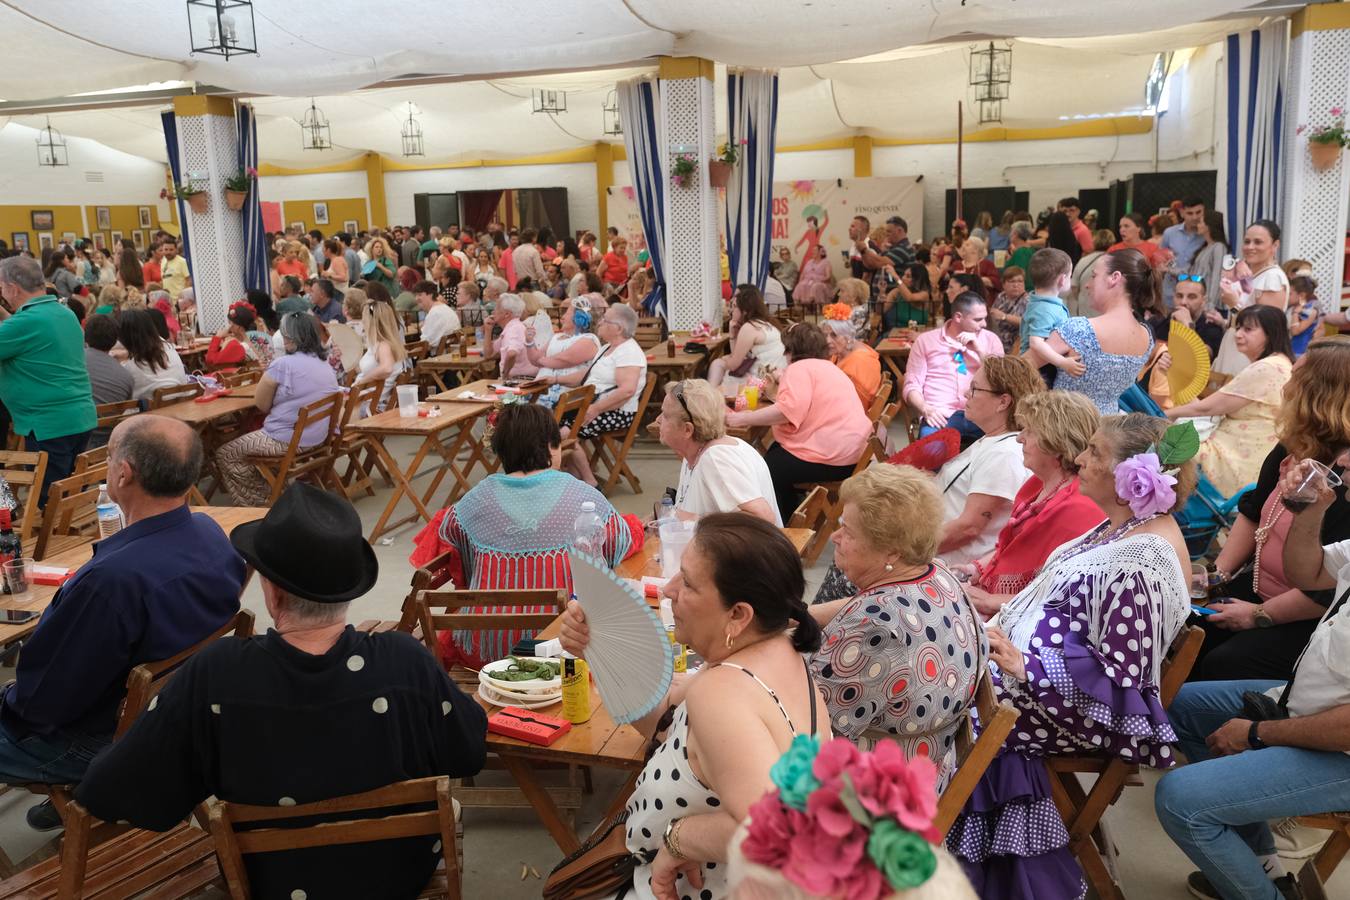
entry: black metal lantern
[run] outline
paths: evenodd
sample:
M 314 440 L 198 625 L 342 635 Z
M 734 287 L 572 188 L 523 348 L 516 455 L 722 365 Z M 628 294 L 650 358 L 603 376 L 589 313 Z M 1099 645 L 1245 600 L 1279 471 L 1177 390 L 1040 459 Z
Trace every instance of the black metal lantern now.
M 1002 99 L 978 99 L 978 117 L 979 124 L 1002 123 Z
M 602 107 L 603 125 L 603 134 L 619 136 L 623 134 L 621 117 L 616 90 L 611 90 L 607 96 Z
M 566 92 L 562 91 L 538 89 L 532 89 L 532 112 L 536 114 L 544 113 L 551 114 L 566 112 L 567 108 Z
M 40 131 L 36 141 L 39 166 L 60 167 L 69 165 L 66 143 L 61 133 L 50 126 L 50 121 L 48 117 L 45 128 Z
M 401 127 L 402 151 L 403 157 L 425 156 L 422 127 L 415 117 L 413 111 L 414 105 L 409 101 L 408 106 L 408 117 Z
M 1011 45 L 999 48 L 991 41 L 985 48 L 972 48 L 970 59 L 970 85 L 975 86 L 985 86 L 996 95 L 984 99 L 1007 99 L 1007 86 L 1011 81 Z M 1003 96 L 996 96 L 1001 92 Z
M 218 55 L 228 60 L 231 56 L 257 54 L 256 36 L 253 5 L 249 0 L 187 0 L 187 6 L 191 52 Z
M 311 106 L 303 115 L 300 124 L 302 131 L 302 148 L 306 150 L 322 150 L 331 149 L 332 145 L 330 127 L 328 121 L 322 112 L 317 108 L 312 97 Z

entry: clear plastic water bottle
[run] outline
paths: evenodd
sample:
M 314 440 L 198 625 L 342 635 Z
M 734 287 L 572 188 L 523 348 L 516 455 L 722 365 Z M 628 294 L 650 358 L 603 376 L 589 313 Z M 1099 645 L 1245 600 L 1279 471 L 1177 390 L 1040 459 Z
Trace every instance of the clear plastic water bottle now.
M 475 344 L 480 347 L 483 345 L 484 337 L 484 328 L 480 326 L 475 328 Z
M 99 488 L 99 494 L 96 507 L 96 513 L 100 539 L 106 538 L 120 531 L 123 526 L 122 512 L 117 504 L 111 500 L 106 483 L 100 483 Z
M 657 516 L 658 524 L 665 521 L 675 518 L 675 507 L 673 498 L 667 495 L 663 497 L 657 510 Z
M 596 504 L 592 501 L 587 501 L 582 503 L 582 511 L 576 518 L 574 524 L 574 547 L 580 552 L 592 556 L 597 556 L 602 542 L 602 532 L 603 524 L 600 517 L 596 512 Z

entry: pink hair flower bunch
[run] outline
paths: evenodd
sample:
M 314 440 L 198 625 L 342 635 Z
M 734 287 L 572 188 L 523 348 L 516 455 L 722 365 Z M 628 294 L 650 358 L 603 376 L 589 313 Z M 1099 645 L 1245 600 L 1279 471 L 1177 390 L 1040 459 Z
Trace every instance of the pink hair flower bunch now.
M 932 845 L 941 839 L 933 824 L 936 807 L 936 768 L 928 758 L 907 759 L 897 745 L 886 741 L 866 754 L 842 737 L 823 743 L 817 738 L 798 736 L 770 772 L 776 788 L 751 806 L 749 831 L 741 849 L 748 860 L 780 871 L 785 878 L 812 894 L 858 900 L 876 900 L 894 891 L 916 887 L 930 879 L 938 866 Z

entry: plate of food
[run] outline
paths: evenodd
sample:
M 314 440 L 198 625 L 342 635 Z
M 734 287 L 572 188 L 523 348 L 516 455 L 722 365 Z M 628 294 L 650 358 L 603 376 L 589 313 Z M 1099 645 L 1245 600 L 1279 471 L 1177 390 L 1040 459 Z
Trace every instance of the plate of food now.
M 477 693 L 480 698 L 491 705 L 505 707 L 513 706 L 531 710 L 544 708 L 557 704 L 561 698 L 560 692 L 556 695 L 527 695 L 530 699 L 524 699 L 512 694 L 501 694 L 487 685 L 480 684 Z
M 479 682 L 497 693 L 507 695 L 561 695 L 560 661 L 534 657 L 512 656 L 486 664 L 479 672 Z

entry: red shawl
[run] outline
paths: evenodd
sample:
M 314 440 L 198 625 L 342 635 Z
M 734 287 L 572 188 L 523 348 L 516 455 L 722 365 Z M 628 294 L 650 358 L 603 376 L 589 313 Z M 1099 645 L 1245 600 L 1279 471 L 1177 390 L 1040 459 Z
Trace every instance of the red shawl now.
M 1015 496 L 1011 517 L 1000 533 L 989 563 L 981 567 L 974 584 L 997 595 L 1018 593 L 1037 575 L 1051 552 L 1064 543 L 1080 536 L 1102 521 L 1104 514 L 1094 502 L 1080 493 L 1077 477 L 1041 504 L 1034 503 L 1043 486 L 1042 481 L 1033 474 Z

